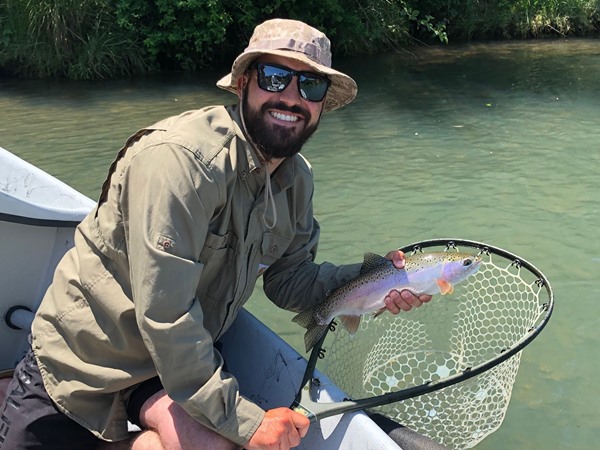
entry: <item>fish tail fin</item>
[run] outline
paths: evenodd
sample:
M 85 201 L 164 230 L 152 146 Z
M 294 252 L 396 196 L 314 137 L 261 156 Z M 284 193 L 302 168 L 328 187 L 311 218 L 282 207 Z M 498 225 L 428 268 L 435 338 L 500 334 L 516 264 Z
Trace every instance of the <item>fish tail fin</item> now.
M 304 339 L 307 353 L 315 345 L 327 330 L 329 324 L 321 325 L 316 322 L 314 314 L 316 307 L 312 307 L 296 315 L 292 320 L 293 321 L 307 330 L 304 336 Z
M 327 331 L 329 325 L 320 325 L 315 322 L 313 326 L 307 329 L 306 334 L 305 332 L 304 338 L 306 350 L 308 352 L 314 347 L 321 338 Z
M 311 326 L 313 322 L 316 323 L 315 319 L 314 314 L 316 307 L 312 307 L 299 313 L 292 318 L 292 322 L 296 323 L 302 327 L 307 329 Z

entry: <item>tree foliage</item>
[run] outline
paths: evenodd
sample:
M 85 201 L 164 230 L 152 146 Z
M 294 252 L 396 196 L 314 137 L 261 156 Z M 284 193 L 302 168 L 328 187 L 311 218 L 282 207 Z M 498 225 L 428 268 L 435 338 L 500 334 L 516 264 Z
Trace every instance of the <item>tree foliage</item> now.
M 448 32 L 454 39 L 527 38 L 549 35 L 553 36 L 586 35 L 597 33 L 600 22 L 600 0 L 432 0 L 428 2 L 429 13 L 446 23 Z
M 232 19 L 224 3 L 218 0 L 118 0 L 116 4 L 116 15 L 118 25 L 133 35 L 137 35 L 151 60 L 160 67 L 194 70 L 213 58 L 215 52 L 223 42 Z
M 143 73 L 152 70 L 197 70 L 214 61 L 229 61 L 245 47 L 255 25 L 269 18 L 280 17 L 302 20 L 324 31 L 331 39 L 337 56 L 383 52 L 419 41 L 446 43 L 448 39 L 499 38 L 520 38 L 547 34 L 564 35 L 593 33 L 599 28 L 599 0 L 269 0 L 0 0 L 0 71 L 25 77 L 61 77 L 88 79 Z

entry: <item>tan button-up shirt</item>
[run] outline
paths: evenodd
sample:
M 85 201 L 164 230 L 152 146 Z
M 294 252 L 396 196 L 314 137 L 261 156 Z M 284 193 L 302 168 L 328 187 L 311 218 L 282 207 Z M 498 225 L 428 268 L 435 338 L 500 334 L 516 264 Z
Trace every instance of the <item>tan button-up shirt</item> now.
M 273 208 L 264 204 L 265 168 L 243 135 L 237 108 L 210 107 L 166 119 L 132 136 L 111 167 L 98 205 L 77 228 L 74 247 L 60 262 L 52 284 L 42 302 L 33 324 L 33 347 L 49 394 L 63 412 L 105 440 L 123 440 L 127 435 L 126 403 L 134 386 L 158 374 L 169 396 L 201 423 L 243 446 L 259 426 L 265 412 L 240 395 L 236 379 L 223 370 L 223 359 L 213 345 L 231 324 L 240 308 L 250 296 L 258 276 L 264 271 L 264 290 L 272 301 L 281 307 L 298 312 L 325 299 L 325 293 L 358 275 L 359 265 L 341 266 L 314 263 L 320 229 L 312 212 L 313 178 L 310 166 L 299 154 L 284 161 L 271 177 L 277 222 L 272 230 L 264 226 L 274 221 Z

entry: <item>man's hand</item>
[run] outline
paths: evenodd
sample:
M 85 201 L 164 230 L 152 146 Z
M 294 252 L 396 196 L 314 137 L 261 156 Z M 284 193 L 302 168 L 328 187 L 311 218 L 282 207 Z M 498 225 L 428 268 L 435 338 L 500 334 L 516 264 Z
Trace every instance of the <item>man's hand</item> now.
M 396 290 L 392 290 L 385 298 L 384 301 L 387 308 L 392 314 L 397 314 L 401 311 L 408 311 L 415 307 L 419 307 L 424 303 L 428 302 L 433 298 L 430 295 L 424 294 L 418 296 L 407 290 L 403 290 L 400 292 Z M 403 268 L 405 264 L 405 256 L 403 252 L 398 250 L 388 252 L 385 257 L 393 262 L 394 266 L 399 269 Z
M 301 440 L 306 434 L 308 430 L 310 422 L 305 416 L 290 409 L 281 407 L 266 411 L 265 415 L 262 422 L 248 443 L 243 447 L 247 450 L 288 450 L 299 445 Z

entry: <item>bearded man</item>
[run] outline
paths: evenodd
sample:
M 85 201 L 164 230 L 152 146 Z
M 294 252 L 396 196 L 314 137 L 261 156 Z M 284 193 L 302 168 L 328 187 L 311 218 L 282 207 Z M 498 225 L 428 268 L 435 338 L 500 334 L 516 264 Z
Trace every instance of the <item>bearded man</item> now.
M 323 33 L 301 22 L 275 19 L 257 26 L 246 50 L 234 61 L 231 72 L 216 84 L 238 95 L 238 105 L 208 107 L 174 116 L 139 131 L 127 141 L 110 168 L 98 204 L 76 230 L 75 246 L 61 261 L 33 322 L 30 351 L 16 368 L 2 414 L 8 424 L 0 448 L 14 450 L 34 448 L 54 449 L 124 448 L 143 449 L 288 449 L 298 445 L 310 425 L 305 417 L 285 407 L 266 411 L 240 395 L 236 379 L 226 371 L 218 346 L 221 338 L 251 294 L 258 276 L 263 276 L 265 294 L 279 307 L 298 312 L 325 300 L 326 294 L 359 274 L 360 264 L 339 266 L 315 262 L 320 227 L 312 214 L 313 180 L 311 165 L 298 153 L 317 128 L 323 112 L 330 112 L 351 102 L 358 92 L 355 82 L 348 76 L 331 68 L 330 42 Z M 431 298 L 393 290 L 384 300 L 392 314 L 418 306 Z M 404 265 L 404 254 L 394 250 L 387 255 L 398 268 Z M 142 428 L 137 434 L 128 433 L 128 420 Z

